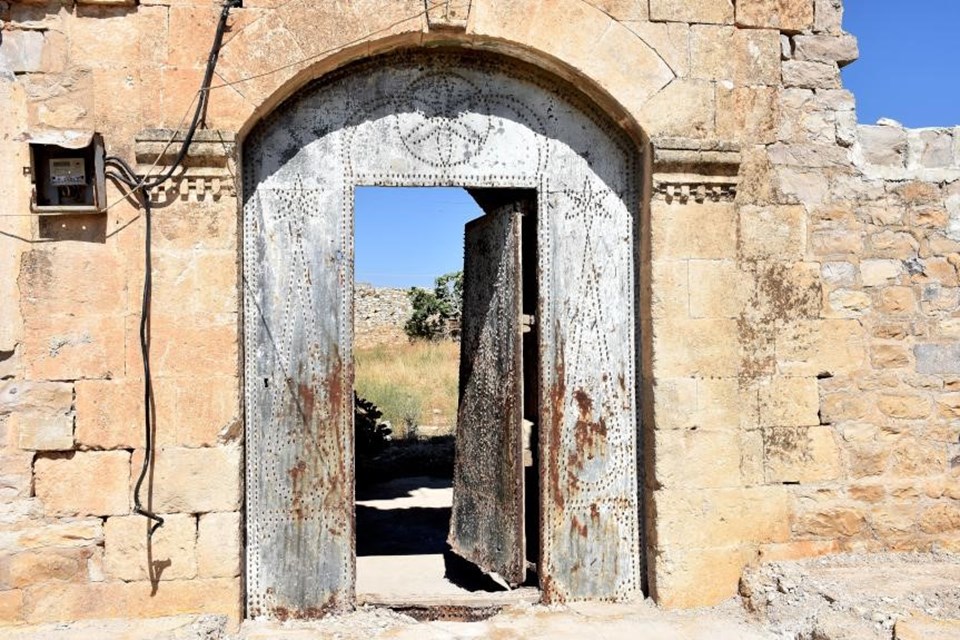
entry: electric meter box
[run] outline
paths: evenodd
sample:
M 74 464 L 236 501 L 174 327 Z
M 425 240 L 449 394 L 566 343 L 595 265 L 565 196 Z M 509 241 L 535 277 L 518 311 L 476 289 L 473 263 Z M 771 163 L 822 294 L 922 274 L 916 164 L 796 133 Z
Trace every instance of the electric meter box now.
M 98 133 L 84 132 L 50 132 L 32 136 L 29 143 L 31 164 L 29 171 L 34 186 L 31 208 L 34 212 L 44 214 L 63 214 L 96 213 L 105 210 L 104 154 L 102 138 Z

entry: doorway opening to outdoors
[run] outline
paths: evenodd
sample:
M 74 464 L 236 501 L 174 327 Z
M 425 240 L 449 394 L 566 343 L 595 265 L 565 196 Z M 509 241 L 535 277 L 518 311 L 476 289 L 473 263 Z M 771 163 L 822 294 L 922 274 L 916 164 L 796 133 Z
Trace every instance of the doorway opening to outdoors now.
M 356 593 L 358 602 L 401 607 L 462 604 L 539 599 L 537 570 L 540 553 L 539 341 L 538 337 L 537 194 L 533 189 L 418 187 L 356 187 L 355 192 L 354 288 Z

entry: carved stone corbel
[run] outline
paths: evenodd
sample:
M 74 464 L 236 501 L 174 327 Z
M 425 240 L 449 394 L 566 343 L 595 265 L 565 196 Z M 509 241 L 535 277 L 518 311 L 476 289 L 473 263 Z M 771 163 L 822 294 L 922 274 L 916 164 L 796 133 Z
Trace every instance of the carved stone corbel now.
M 177 199 L 191 201 L 219 200 L 223 195 L 232 196 L 236 192 L 234 175 L 236 147 L 236 137 L 233 132 L 216 130 L 199 130 L 195 134 L 187 154 L 182 163 L 169 181 L 151 191 L 151 200 L 157 203 L 168 203 Z M 166 129 L 152 129 L 139 132 L 135 138 L 135 154 L 138 173 L 156 175 L 163 173 L 173 164 L 184 140 L 185 132 Z
M 739 147 L 734 143 L 693 140 L 678 138 L 662 138 L 652 140 L 653 164 L 653 192 L 656 197 L 663 197 L 668 203 L 676 201 L 682 204 L 692 201 L 699 203 L 706 201 L 732 201 L 736 195 L 741 157 Z

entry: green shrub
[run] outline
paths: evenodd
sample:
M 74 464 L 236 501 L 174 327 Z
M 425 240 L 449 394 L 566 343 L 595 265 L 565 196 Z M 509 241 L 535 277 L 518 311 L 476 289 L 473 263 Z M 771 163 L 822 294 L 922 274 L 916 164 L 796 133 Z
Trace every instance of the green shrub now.
M 430 291 L 417 287 L 411 288 L 408 293 L 413 309 L 410 319 L 405 324 L 405 331 L 409 337 L 416 339 L 437 340 L 449 336 L 451 326 L 460 322 L 462 308 L 463 282 L 463 271 L 458 271 L 442 275 L 435 279 L 434 291 Z

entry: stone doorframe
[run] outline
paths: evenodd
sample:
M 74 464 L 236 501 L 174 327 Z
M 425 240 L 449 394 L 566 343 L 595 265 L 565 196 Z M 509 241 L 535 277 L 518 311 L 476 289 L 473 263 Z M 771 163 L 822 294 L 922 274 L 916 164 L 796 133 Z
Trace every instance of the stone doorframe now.
M 352 274 L 353 188 L 362 185 L 532 188 L 537 189 L 541 351 L 541 455 L 545 463 L 541 497 L 541 583 L 545 601 L 633 598 L 642 591 L 643 561 L 638 470 L 637 278 L 641 164 L 636 144 L 574 88 L 520 62 L 494 55 L 450 50 L 406 52 L 358 64 L 309 85 L 263 121 L 244 143 L 244 282 L 247 475 L 247 601 L 249 615 L 312 615 L 352 605 L 354 576 L 352 420 Z

